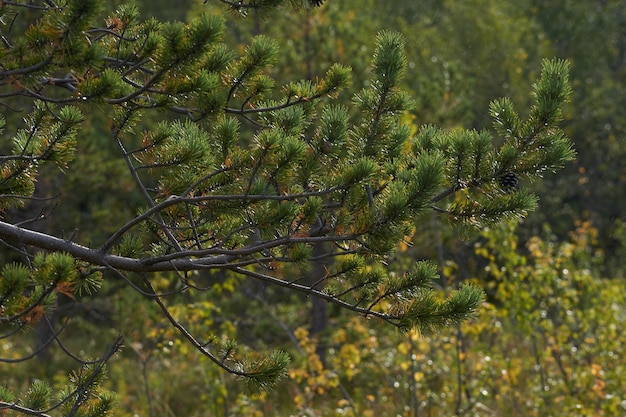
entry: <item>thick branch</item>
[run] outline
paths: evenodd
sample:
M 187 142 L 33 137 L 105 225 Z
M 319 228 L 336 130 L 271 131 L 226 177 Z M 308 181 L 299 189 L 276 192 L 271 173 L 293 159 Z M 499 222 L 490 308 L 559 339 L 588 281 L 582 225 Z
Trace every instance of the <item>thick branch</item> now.
M 92 264 L 125 271 L 138 272 L 175 271 L 189 271 L 216 268 L 222 268 L 232 266 L 232 262 L 244 256 L 248 256 L 266 249 L 283 245 L 321 241 L 338 241 L 354 239 L 354 236 L 320 236 L 298 237 L 286 237 L 273 241 L 263 242 L 238 249 L 228 250 L 216 248 L 201 250 L 190 250 L 155 258 L 138 259 L 109 254 L 97 249 L 92 249 L 61 238 L 30 230 L 0 221 L 0 238 L 42 249 L 57 252 L 65 252 L 80 260 L 86 261 Z
M 43 249 L 58 252 L 66 252 L 78 259 L 102 266 L 109 266 L 120 270 L 138 272 L 175 271 L 188 271 L 207 268 L 213 266 L 226 264 L 232 260 L 234 256 L 221 255 L 206 257 L 198 259 L 180 259 L 151 263 L 149 259 L 137 259 L 108 254 L 77 244 L 73 242 L 38 232 L 18 227 L 8 223 L 0 221 L 0 237 L 5 239 Z

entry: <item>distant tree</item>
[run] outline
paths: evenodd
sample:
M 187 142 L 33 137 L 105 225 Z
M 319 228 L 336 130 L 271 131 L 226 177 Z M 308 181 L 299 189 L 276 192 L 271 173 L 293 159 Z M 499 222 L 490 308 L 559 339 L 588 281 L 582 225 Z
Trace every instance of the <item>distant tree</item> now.
M 561 107 L 569 94 L 568 65 L 565 61 L 545 61 L 542 75 L 532 90 L 536 102 L 522 121 L 507 98 L 495 101 L 489 107 L 498 141 L 488 131 L 460 130 L 446 131 L 426 125 L 414 135 L 401 117 L 412 107 L 412 99 L 397 87 L 406 67 L 403 36 L 386 30 L 376 35 L 370 82 L 353 97 L 351 108 L 331 102 L 350 81 L 350 68 L 333 63 L 320 78 L 287 83 L 279 88 L 268 74 L 278 52 L 274 40 L 258 35 L 240 53 L 222 44 L 224 18 L 208 12 L 186 24 L 141 20 L 136 6 L 121 6 L 101 22 L 98 0 L 71 0 L 57 4 L 49 0 L 40 2 L 5 2 L 0 6 L 2 39 L 0 75 L 4 133 L 0 161 L 0 238 L 7 249 L 0 275 L 0 325 L 7 339 L 41 322 L 51 330 L 49 339 L 82 364 L 60 392 L 39 379 L 21 395 L 6 387 L 0 389 L 0 407 L 31 415 L 105 415 L 114 405 L 114 395 L 101 387 L 105 366 L 122 344 L 121 335 L 95 360 L 87 360 L 69 351 L 61 341 L 66 324 L 59 325 L 48 317 L 60 304 L 93 294 L 106 282 L 117 281 L 156 307 L 189 344 L 224 370 L 242 378 L 250 391 L 270 389 L 287 370 L 290 358 L 282 351 L 244 356 L 234 341 L 216 335 L 192 334 L 183 311 L 174 312 L 168 300 L 181 293 L 192 299 L 214 286 L 225 272 L 314 297 L 337 307 L 386 322 L 400 329 L 430 333 L 473 316 L 483 299 L 483 290 L 468 284 L 442 298 L 431 288 L 438 270 L 430 260 L 419 261 L 405 274 L 388 273 L 385 261 L 401 241 L 409 239 L 423 215 L 433 213 L 456 224 L 481 225 L 521 216 L 535 207 L 536 198 L 520 181 L 557 169 L 574 156 L 571 144 L 560 129 Z M 24 220 L 23 211 L 35 200 L 61 201 L 72 196 L 56 195 L 39 179 L 52 169 L 68 172 L 81 166 L 77 150 L 90 146 L 89 128 L 95 116 L 106 115 L 108 134 L 134 186 L 127 199 L 142 198 L 143 209 L 116 224 L 66 224 L 62 231 L 45 228 L 57 213 L 45 209 Z M 238 11 L 272 9 L 282 1 L 221 2 Z M 81 240 L 81 229 L 110 229 L 99 242 Z M 311 281 L 310 265 L 323 265 L 323 273 Z M 23 109 L 27 113 L 19 125 L 13 114 Z M 37 351 L 28 357 L 2 359 L 6 362 L 19 362 L 35 356 Z M 19 22 L 22 16 L 34 16 L 30 22 Z M 153 125 L 155 114 L 164 120 Z
M 563 0 L 548 3 L 534 0 L 529 2 L 531 10 L 542 31 L 552 46 L 554 55 L 570 60 L 573 64 L 571 75 L 571 83 L 574 88 L 569 112 L 576 115 L 563 128 L 576 144 L 579 154 L 575 163 L 568 166 L 566 172 L 541 184 L 539 191 L 546 196 L 544 204 L 547 208 L 536 218 L 550 223 L 556 233 L 563 237 L 571 229 L 573 222 L 582 218 L 591 220 L 599 230 L 601 243 L 607 253 L 621 254 L 624 248 L 614 233 L 624 219 L 626 168 L 623 162 L 625 157 L 626 123 L 626 38 L 624 29 L 626 25 L 626 2 L 621 0 L 579 2 Z M 620 255 L 615 259 L 607 258 L 606 266 L 617 265 L 607 271 L 607 275 L 612 275 L 624 265 Z M 550 210 L 550 206 L 559 209 Z

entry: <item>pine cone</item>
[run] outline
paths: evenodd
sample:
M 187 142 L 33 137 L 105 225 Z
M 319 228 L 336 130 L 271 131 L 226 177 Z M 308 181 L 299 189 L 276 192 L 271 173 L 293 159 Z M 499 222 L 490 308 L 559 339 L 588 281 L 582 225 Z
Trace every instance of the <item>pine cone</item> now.
M 519 186 L 519 179 L 517 175 L 513 172 L 507 172 L 499 177 L 498 180 L 499 185 L 505 193 L 510 193 L 516 190 Z

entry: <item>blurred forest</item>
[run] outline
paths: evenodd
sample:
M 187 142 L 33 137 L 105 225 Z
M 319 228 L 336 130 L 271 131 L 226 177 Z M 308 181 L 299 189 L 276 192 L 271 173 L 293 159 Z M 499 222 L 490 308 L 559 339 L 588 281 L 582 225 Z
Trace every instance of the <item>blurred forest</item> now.
M 221 1 L 182 0 L 136 1 L 144 17 L 185 21 L 209 9 L 229 16 L 224 42 L 241 49 L 255 35 L 264 34 L 279 41 L 279 60 L 272 70 L 278 85 L 293 79 L 317 79 L 336 61 L 352 67 L 353 85 L 338 98 L 345 101 L 366 84 L 373 35 L 382 29 L 394 29 L 406 36 L 407 72 L 402 85 L 416 101 L 415 110 L 404 116 L 414 129 L 429 122 L 447 128 L 490 128 L 489 102 L 507 96 L 519 109 L 530 109 L 530 86 L 538 77 L 543 59 L 556 57 L 570 59 L 572 94 L 562 126 L 575 143 L 578 158 L 557 174 L 548 173 L 540 183 L 526 184 L 539 194 L 539 207 L 521 222 L 507 222 L 480 230 L 450 229 L 432 221 L 430 229 L 416 229 L 413 244 L 399 247 L 388 268 L 402 271 L 416 259 L 437 258 L 441 275 L 440 290 L 446 292 L 469 280 L 484 288 L 488 296 L 476 320 L 434 335 L 400 334 L 391 327 L 328 307 L 324 321 L 311 323 L 312 300 L 277 288 L 227 276 L 191 305 L 181 293 L 176 308 L 187 310 L 193 328 L 211 328 L 216 333 L 238 339 L 242 349 L 266 350 L 281 348 L 293 357 L 288 378 L 270 393 L 252 396 L 242 390 L 237 379 L 222 372 L 184 343 L 134 292 L 118 291 L 122 285 L 111 280 L 87 303 L 74 305 L 76 318 L 66 330 L 65 342 L 72 348 L 103 346 L 120 332 L 126 337 L 126 347 L 109 365 L 108 387 L 121 394 L 116 416 L 549 416 L 626 416 L 626 337 L 623 331 L 626 318 L 626 206 L 626 1 L 622 0 L 491 0 L 421 1 L 327 0 L 319 8 L 241 15 L 226 11 Z M 106 229 L 142 206 L 140 197 L 128 198 L 133 185 L 122 160 L 107 156 L 117 150 L 105 131 L 104 115 L 95 113 L 86 127 L 91 139 L 66 175 L 51 170 L 38 184 L 66 196 L 54 209 L 56 223 L 48 227 L 68 233 L 78 227 L 81 241 L 99 245 L 112 231 Z M 56 349 L 49 349 L 27 365 L 0 364 L 0 382 L 25 390 L 33 376 L 49 379 L 72 370 L 72 360 Z M 0 357 L 24 356 L 43 338 L 40 328 L 24 336 L 21 345 L 0 342 Z M 32 218 L 47 203 L 35 202 L 22 211 L 24 218 Z M 108 0 L 107 11 L 123 2 Z

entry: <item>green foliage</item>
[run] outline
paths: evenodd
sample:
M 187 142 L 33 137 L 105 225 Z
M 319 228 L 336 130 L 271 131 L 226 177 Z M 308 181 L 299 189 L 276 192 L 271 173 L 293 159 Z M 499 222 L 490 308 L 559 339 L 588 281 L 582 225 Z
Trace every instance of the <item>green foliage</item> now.
M 53 392 L 51 387 L 46 383 L 42 381 L 35 381 L 26 393 L 25 398 L 24 406 L 27 408 L 37 410 L 46 410 L 49 406 L 48 402 L 51 397 Z
M 224 24 L 223 20 L 216 16 L 208 15 L 203 15 L 186 25 L 180 22 L 167 23 L 160 29 L 161 42 L 159 42 L 160 48 L 157 53 L 158 59 L 156 65 L 165 69 L 182 69 L 191 63 L 194 64 L 210 50 L 210 46 L 221 38 L 221 34 L 223 31 Z
M 2 296 L 3 304 L 11 305 L 12 301 L 22 296 L 23 293 L 26 288 L 28 280 L 30 277 L 30 270 L 24 265 L 15 263 L 5 264 L 2 270 L 2 279 L 0 282 L 0 293 Z
M 404 39 L 397 33 L 385 31 L 377 35 L 377 47 L 374 51 L 372 69 L 379 81 L 383 90 L 387 90 L 397 85 L 406 68 L 406 58 L 403 52 L 405 45 Z
M 246 373 L 247 377 L 245 381 L 248 392 L 253 393 L 272 390 L 276 386 L 276 382 L 287 375 L 287 368 L 290 362 L 290 357 L 286 352 L 280 351 L 274 351 L 267 356 L 250 363 L 243 363 L 242 368 Z
M 51 279 L 54 282 L 70 281 L 74 279 L 76 272 L 74 268 L 74 261 L 72 257 L 67 254 L 61 253 L 53 253 L 47 256 L 41 253 L 34 258 L 33 263 L 35 273 L 33 279 L 40 284 L 45 284 L 50 282 Z
M 104 366 L 120 346 L 121 338 L 96 362 L 76 356 L 59 339 L 66 333 L 81 351 L 83 342 L 110 337 L 109 328 L 122 332 L 142 368 L 141 376 L 150 414 L 157 408 L 192 416 L 198 409 L 173 407 L 172 392 L 192 386 L 179 371 L 177 378 L 154 381 L 148 370 L 161 368 L 173 376 L 179 368 L 166 365 L 175 352 L 216 391 L 202 395 L 243 415 L 256 411 L 249 394 L 262 403 L 285 384 L 303 392 L 294 396 L 294 405 L 303 408 L 318 395 L 359 380 L 362 367 L 385 338 L 369 340 L 367 349 L 348 342 L 328 357 L 347 377 L 329 373 L 320 354 L 326 342 L 339 343 L 368 334 L 360 319 L 348 320 L 346 333 L 317 334 L 296 305 L 311 303 L 313 322 L 326 313 L 316 302 L 390 324 L 412 341 L 415 333 L 430 338 L 473 317 L 484 301 L 484 291 L 472 283 L 437 290 L 447 274 L 421 254 L 399 269 L 390 265 L 432 220 L 479 227 L 526 215 L 536 204 L 536 196 L 516 179 L 537 179 L 575 157 L 570 141 L 558 126 L 569 91 L 567 61 L 547 59 L 533 89 L 534 104 L 522 119 L 509 99 L 494 100 L 490 108 L 497 137 L 487 130 L 414 126 L 411 112 L 420 103 L 403 87 L 412 83 L 404 35 L 384 29 L 356 56 L 373 55 L 369 66 L 355 59 L 354 69 L 328 60 L 313 72 L 314 52 L 307 52 L 307 75 L 282 77 L 287 70 L 279 40 L 253 31 L 231 39 L 229 20 L 211 6 L 185 23 L 142 20 L 137 6 L 121 6 L 102 21 L 95 1 L 74 1 L 61 6 L 3 5 L 12 10 L 28 9 L 27 28 L 3 21 L 3 28 L 18 42 L 3 42 L 2 95 L 28 109 L 28 116 L 6 134 L 14 148 L 4 147 L 0 165 L 0 235 L 24 262 L 7 262 L 2 269 L 0 324 L 18 330 L 37 325 L 83 366 L 71 374 L 68 383 L 35 383 L 22 395 L 32 401 L 10 407 L 19 412 L 41 413 L 56 407 L 64 414 L 105 415 L 114 408 L 114 396 L 104 390 Z M 92 202 L 101 212 L 95 231 L 82 218 L 98 218 L 81 206 L 58 214 L 46 208 L 25 221 L 15 209 L 39 195 L 60 201 L 84 201 L 71 186 L 57 197 L 50 168 L 60 168 L 75 180 L 83 172 L 94 172 Z M 227 3 L 237 12 L 252 15 L 278 7 L 280 1 Z M 232 383 L 215 374 L 217 368 L 244 379 L 245 395 Z M 142 396 L 136 382 L 119 385 L 121 399 Z M 347 14 L 336 29 L 349 35 L 355 15 Z M 338 53 L 348 62 L 347 40 L 338 40 Z M 277 329 L 298 345 L 289 353 Z M 60 219 L 34 231 L 30 222 Z M 58 237 L 56 231 L 75 228 L 76 234 Z M 151 389 L 168 394 L 161 400 L 152 399 Z M 506 174 L 515 180 L 514 188 L 501 181 Z M 336 322 L 347 323 L 341 313 L 333 312 Z M 338 14 L 341 6 L 328 5 L 328 12 Z M 296 385 L 280 379 L 290 374 Z
M 32 112 L 26 120 L 25 128 L 18 130 L 11 141 L 13 145 L 12 156 L 5 158 L 2 167 L 2 178 L 0 182 L 0 192 L 7 197 L 0 202 L 0 207 L 5 209 L 14 206 L 20 206 L 24 204 L 22 197 L 31 197 L 34 192 L 38 164 L 45 162 L 52 162 L 60 168 L 66 168 L 68 163 L 73 159 L 76 149 L 76 138 L 78 125 L 82 120 L 81 112 L 77 108 L 68 106 L 61 109 L 58 113 L 54 112 L 54 105 L 36 101 Z
M 437 303 L 436 299 L 432 293 L 425 294 L 426 296 L 414 299 L 408 309 L 400 323 L 400 328 L 406 331 L 413 327 L 412 323 L 419 323 L 417 330 L 422 334 L 431 334 L 441 327 L 458 324 L 475 314 L 476 310 L 480 305 L 483 299 L 482 290 L 470 285 L 463 287 L 442 303 Z
M 15 411 L 22 415 L 50 415 L 46 413 L 58 407 L 64 415 L 97 416 L 110 415 L 117 405 L 117 400 L 114 394 L 100 387 L 105 377 L 105 371 L 102 364 L 84 365 L 80 371 L 70 374 L 69 383 L 55 390 L 50 384 L 40 380 L 35 380 L 21 396 L 19 401 L 15 401 L 17 396 L 6 387 L 0 387 L 0 408 Z

